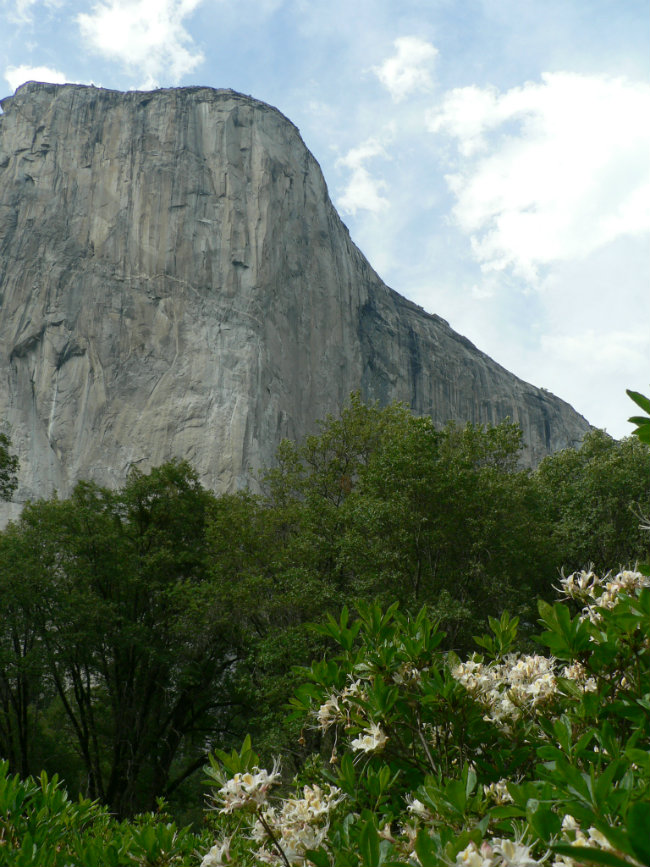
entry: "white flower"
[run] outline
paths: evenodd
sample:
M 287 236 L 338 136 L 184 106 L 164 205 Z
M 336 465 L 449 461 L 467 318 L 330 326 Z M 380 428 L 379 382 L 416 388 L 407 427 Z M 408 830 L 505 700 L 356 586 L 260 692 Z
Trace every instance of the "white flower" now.
M 407 811 L 421 819 L 427 820 L 432 818 L 432 815 L 428 808 L 420 801 L 411 795 L 407 795 L 406 799 L 407 805 Z
M 421 678 L 421 671 L 414 666 L 409 662 L 404 662 L 392 676 L 393 681 L 398 684 L 416 684 L 420 682 Z
M 290 797 L 284 800 L 281 810 L 269 809 L 264 811 L 263 816 L 264 821 L 272 830 L 290 864 L 305 864 L 305 850 L 318 848 L 324 843 L 329 827 L 329 813 L 345 798 L 337 787 L 331 786 L 325 791 L 316 785 L 303 787 L 303 798 Z M 252 839 L 259 843 L 268 841 L 268 832 L 262 821 L 258 818 L 252 832 Z M 281 863 L 275 851 L 262 849 L 255 853 L 259 860 L 272 864 Z
M 562 576 L 560 591 L 568 597 L 578 599 L 586 603 L 581 616 L 583 620 L 588 619 L 597 624 L 601 618 L 601 609 L 612 609 L 618 602 L 619 594 L 623 592 L 630 595 L 635 595 L 641 588 L 650 586 L 650 578 L 634 571 L 625 570 L 612 577 L 611 571 L 602 579 L 591 572 L 577 572 L 567 577 Z
M 222 867 L 231 863 L 229 852 L 230 846 L 230 838 L 228 838 L 221 843 L 214 845 L 204 857 L 201 863 L 200 867 Z
M 500 855 L 502 859 L 502 864 L 512 867 L 536 867 L 541 863 L 532 857 L 530 853 L 530 846 L 526 846 L 520 841 L 515 841 L 507 839 L 494 840 L 494 851 Z
M 534 707 L 546 701 L 554 695 L 556 690 L 556 684 L 553 659 L 535 655 L 523 656 L 509 654 L 504 661 L 487 665 L 473 661 L 459 664 L 452 670 L 452 674 L 488 711 L 484 718 L 505 728 L 509 727 L 510 721 L 519 717 L 526 708 Z
M 231 779 L 227 780 L 217 793 L 215 799 L 220 801 L 224 804 L 220 812 L 229 813 L 242 808 L 254 810 L 266 801 L 269 789 L 278 782 L 280 777 L 279 764 L 277 760 L 270 775 L 265 769 L 253 768 L 253 772 L 238 773 Z
M 587 678 L 587 673 L 583 664 L 577 661 L 569 666 L 565 666 L 562 670 L 561 675 L 564 679 L 572 680 L 586 692 L 596 691 L 597 687 L 596 680 L 592 677 Z
M 342 698 L 345 699 L 351 696 L 354 697 L 364 698 L 366 694 L 364 685 L 361 679 L 352 680 L 349 685 L 344 688 L 341 694 Z
M 562 574 L 560 592 L 571 598 L 583 598 L 593 594 L 594 589 L 600 585 L 601 579 L 591 571 L 588 572 L 584 571 L 573 573 L 567 577 Z
M 484 785 L 484 794 L 498 805 L 502 805 L 507 803 L 511 803 L 513 800 L 507 789 L 507 780 L 502 779 L 497 782 L 489 785 L 490 786 Z
M 587 833 L 588 835 L 589 845 L 596 844 L 596 846 L 605 849 L 612 849 L 611 845 L 603 833 L 594 827 L 590 827 Z
M 373 723 L 364 730 L 364 734 L 352 740 L 350 744 L 353 750 L 367 752 L 371 752 L 383 749 L 388 739 L 387 735 L 383 732 L 381 728 L 378 724 Z
M 319 724 L 324 733 L 337 720 L 341 718 L 341 712 L 338 701 L 337 695 L 332 695 L 325 703 L 321 705 L 317 713 Z
M 563 818 L 561 827 L 563 831 L 575 831 L 579 829 L 578 824 L 573 816 L 566 813 Z
M 490 867 L 493 863 L 490 857 L 484 857 L 472 841 L 468 846 L 456 855 L 456 864 L 459 867 Z

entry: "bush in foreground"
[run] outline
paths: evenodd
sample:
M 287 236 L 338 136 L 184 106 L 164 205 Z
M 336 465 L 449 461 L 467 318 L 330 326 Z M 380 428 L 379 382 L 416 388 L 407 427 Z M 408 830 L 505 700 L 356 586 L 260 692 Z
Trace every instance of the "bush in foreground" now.
M 561 579 L 561 602 L 538 604 L 543 631 L 536 639 L 549 655 L 515 653 L 517 618 L 490 619 L 491 634 L 476 638 L 483 652 L 463 661 L 437 649 L 443 637 L 423 608 L 415 619 L 375 606 L 362 607 L 360 617 L 351 623 L 347 611 L 321 628 L 341 647 L 337 656 L 312 664 L 307 681 L 293 700 L 294 711 L 321 734 L 323 750 L 308 762 L 293 794 L 273 802 L 269 792 L 281 781 L 278 765 L 266 772 L 246 740 L 240 753 L 215 753 L 210 768 L 219 839 L 203 857 L 202 866 L 266 864 L 329 867 L 388 867 L 462 865 L 469 867 L 609 865 L 615 867 L 650 865 L 650 580 L 641 572 L 627 571 L 601 578 L 587 571 Z

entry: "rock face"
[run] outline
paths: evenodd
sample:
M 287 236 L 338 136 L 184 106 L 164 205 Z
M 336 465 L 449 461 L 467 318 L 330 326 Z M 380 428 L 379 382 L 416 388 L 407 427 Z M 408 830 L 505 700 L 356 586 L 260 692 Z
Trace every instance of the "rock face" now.
M 244 485 L 251 471 L 270 462 L 281 437 L 302 438 L 327 412 L 336 412 L 355 388 L 367 399 L 402 400 L 440 424 L 450 419 L 497 423 L 508 416 L 522 424 L 531 465 L 553 450 L 577 444 L 589 426 L 568 404 L 515 378 L 447 325 L 386 287 L 353 243 L 332 205 L 320 170 L 293 124 L 272 107 L 234 92 L 200 87 L 123 93 L 76 85 L 52 85 L 30 82 L 2 102 L 0 127 L 0 428 L 9 434 L 22 463 L 17 501 L 69 491 L 76 480 L 87 477 L 109 486 L 121 485 L 130 466 L 147 468 L 172 457 L 188 458 L 210 488 L 223 492 Z

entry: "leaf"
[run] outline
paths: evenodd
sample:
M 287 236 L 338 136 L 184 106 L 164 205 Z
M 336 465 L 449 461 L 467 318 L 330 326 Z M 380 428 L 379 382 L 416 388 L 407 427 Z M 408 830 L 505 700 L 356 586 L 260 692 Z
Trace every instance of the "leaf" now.
M 650 864 L 650 803 L 645 803 L 639 802 L 632 805 L 628 811 L 627 818 L 627 828 L 629 835 L 630 844 L 636 856 L 642 863 Z
M 547 842 L 561 831 L 561 821 L 558 815 L 549 807 L 540 803 L 534 799 L 530 799 L 527 805 L 527 819 L 529 824 L 542 841 Z
M 575 846 L 568 844 L 557 844 L 551 847 L 553 852 L 571 857 L 575 861 L 580 857 L 580 863 L 591 864 L 606 865 L 606 867 L 630 867 L 630 862 L 618 857 L 612 853 L 590 847 L 580 846 Z
M 330 867 L 330 861 L 327 853 L 322 847 L 317 850 L 305 850 L 305 857 L 317 867 Z
M 362 855 L 364 867 L 379 867 L 380 845 L 380 840 L 378 832 L 374 824 L 371 820 L 367 820 L 362 828 L 359 840 L 360 853 Z
M 632 390 L 626 389 L 627 395 L 642 409 L 646 412 L 650 414 L 650 399 L 646 397 L 640 393 Z
M 418 832 L 415 844 L 415 851 L 422 867 L 439 867 L 441 861 L 433 841 L 424 828 Z

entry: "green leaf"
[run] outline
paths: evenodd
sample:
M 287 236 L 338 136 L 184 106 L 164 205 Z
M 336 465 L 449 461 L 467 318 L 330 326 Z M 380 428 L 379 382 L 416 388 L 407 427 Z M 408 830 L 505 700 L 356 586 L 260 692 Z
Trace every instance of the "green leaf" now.
M 359 840 L 359 845 L 364 867 L 379 867 L 380 849 L 380 840 L 378 832 L 372 820 L 367 820 L 362 828 Z
M 305 857 L 317 867 L 330 867 L 330 860 L 326 851 L 322 847 L 317 850 L 305 850 Z
M 638 392 L 632 390 L 626 389 L 627 395 L 642 409 L 646 412 L 650 414 L 650 399 L 646 397 L 642 394 Z
M 440 867 L 441 861 L 438 851 L 433 841 L 425 829 L 422 829 L 418 832 L 415 844 L 415 850 L 422 867 Z
M 352 758 L 349 753 L 345 753 L 342 757 L 340 762 L 338 775 L 340 784 L 344 790 L 350 793 L 354 793 L 356 788 L 356 774 Z
M 636 857 L 644 864 L 650 864 L 650 803 L 645 803 L 639 802 L 632 805 L 628 811 L 627 818 L 627 828 L 629 835 L 630 844 Z
M 527 805 L 527 819 L 529 824 L 540 839 L 546 842 L 550 840 L 561 831 L 561 821 L 559 817 L 550 807 L 540 803 L 534 799 L 530 799 Z
M 607 851 L 583 846 L 573 846 L 569 844 L 556 844 L 551 847 L 553 852 L 571 857 L 575 862 L 579 858 L 581 863 L 589 864 L 606 865 L 606 867 L 631 867 L 629 862 Z

